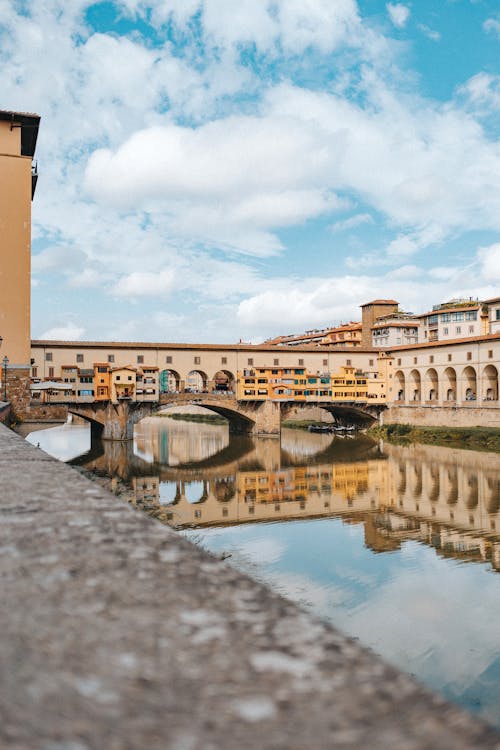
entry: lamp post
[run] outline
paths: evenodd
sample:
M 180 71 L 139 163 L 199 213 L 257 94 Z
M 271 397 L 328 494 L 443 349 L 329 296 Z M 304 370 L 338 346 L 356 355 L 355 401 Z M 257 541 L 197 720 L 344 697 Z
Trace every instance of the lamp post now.
M 6 356 L 5 355 L 2 361 L 3 366 L 4 394 L 4 401 L 7 402 L 7 368 L 9 361 L 8 357 Z

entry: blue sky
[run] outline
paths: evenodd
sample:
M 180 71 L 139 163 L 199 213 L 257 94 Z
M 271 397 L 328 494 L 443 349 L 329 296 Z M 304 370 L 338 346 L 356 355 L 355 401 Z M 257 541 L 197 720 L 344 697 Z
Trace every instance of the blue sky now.
M 92 3 L 87 0 L 0 0 L 0 108 L 37 112 L 43 116 L 37 150 L 40 178 L 33 207 L 33 338 L 236 342 L 329 325 L 359 317 L 359 304 L 379 296 L 395 298 L 415 312 L 455 296 L 498 296 L 500 283 L 500 151 L 498 117 L 500 106 L 500 7 L 491 0 L 451 0 L 392 3 L 370 0 L 143 0 Z

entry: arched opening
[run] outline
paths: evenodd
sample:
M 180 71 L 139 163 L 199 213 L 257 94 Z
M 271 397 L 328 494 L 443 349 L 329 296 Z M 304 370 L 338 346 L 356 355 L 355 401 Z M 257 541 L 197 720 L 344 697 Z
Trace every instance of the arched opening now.
M 193 370 L 188 373 L 185 384 L 184 391 L 190 393 L 200 393 L 207 392 L 208 380 L 207 374 L 202 371 L 198 370 Z
M 229 371 L 224 370 L 220 370 L 216 372 L 213 378 L 213 391 L 216 393 L 233 393 L 235 389 L 234 387 L 235 379 L 233 374 Z
M 159 372 L 159 383 L 160 393 L 179 393 L 181 389 L 181 379 L 179 374 L 177 371 L 169 369 L 165 369 Z
M 224 478 L 220 478 L 210 481 L 210 487 L 211 491 L 219 502 L 228 502 L 236 495 L 235 478 L 233 477 L 228 477 Z
M 477 397 L 477 378 L 475 369 L 471 366 L 467 366 L 463 371 L 462 376 L 462 400 L 469 401 L 475 401 Z
M 183 482 L 183 493 L 185 498 L 189 503 L 194 504 L 205 502 L 208 496 L 207 482 L 202 480 L 203 481 L 194 480 L 196 481 Z
M 450 505 L 455 505 L 458 501 L 458 478 L 457 467 L 447 469 L 447 485 L 446 502 Z
M 437 502 L 439 498 L 440 492 L 440 479 L 439 468 L 436 464 L 431 464 L 429 468 L 429 491 L 428 495 L 431 502 Z
M 466 507 L 471 510 L 477 507 L 478 503 L 478 495 L 479 489 L 478 476 L 475 474 L 471 474 L 467 477 L 466 500 Z
M 500 508 L 500 480 L 495 477 L 488 477 L 486 481 L 487 486 L 486 491 L 486 508 L 488 513 L 497 513 Z
M 395 374 L 395 382 L 397 397 L 397 401 L 404 401 L 406 397 L 405 390 L 405 377 L 403 372 L 399 370 Z
M 159 501 L 160 505 L 166 505 L 177 504 L 181 497 L 180 483 L 173 481 L 164 481 L 160 482 L 159 491 Z
M 457 387 L 457 380 L 456 373 L 455 369 L 451 367 L 447 367 L 444 372 L 444 380 L 443 384 L 444 392 L 444 396 L 446 401 L 456 401 Z
M 482 384 L 483 393 L 482 397 L 484 401 L 498 401 L 498 371 L 496 367 L 490 364 L 485 367 L 483 371 Z
M 421 379 L 420 372 L 415 369 L 410 372 L 409 381 L 409 390 L 410 400 L 415 401 L 421 401 Z
M 425 378 L 425 387 L 426 397 L 428 401 L 436 401 L 438 398 L 438 377 L 437 372 L 433 367 L 427 370 Z

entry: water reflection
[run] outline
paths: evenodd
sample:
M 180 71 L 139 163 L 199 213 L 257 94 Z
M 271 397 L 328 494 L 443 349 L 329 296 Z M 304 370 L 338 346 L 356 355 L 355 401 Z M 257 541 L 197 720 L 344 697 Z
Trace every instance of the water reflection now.
M 437 447 L 378 445 L 363 437 L 351 440 L 284 429 L 281 443 L 275 439 L 229 438 L 224 427 L 151 419 L 140 423 L 134 442 L 97 444 L 73 463 L 115 479 L 129 500 L 162 521 L 179 528 L 216 553 L 231 554 L 231 561 L 360 639 L 384 657 L 446 695 L 500 725 L 500 644 L 495 628 L 500 615 L 500 568 L 500 455 Z

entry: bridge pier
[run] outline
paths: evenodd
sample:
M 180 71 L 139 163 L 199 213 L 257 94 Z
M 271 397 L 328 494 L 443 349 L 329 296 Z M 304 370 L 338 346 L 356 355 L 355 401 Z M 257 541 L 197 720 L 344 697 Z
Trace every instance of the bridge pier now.
M 85 404 L 70 406 L 69 411 L 89 421 L 91 426 L 91 442 L 96 439 L 116 441 L 125 441 L 133 439 L 134 425 L 143 418 L 151 414 L 158 405 L 149 403 L 122 401 L 116 403 L 108 402 L 95 402 L 91 404 Z

